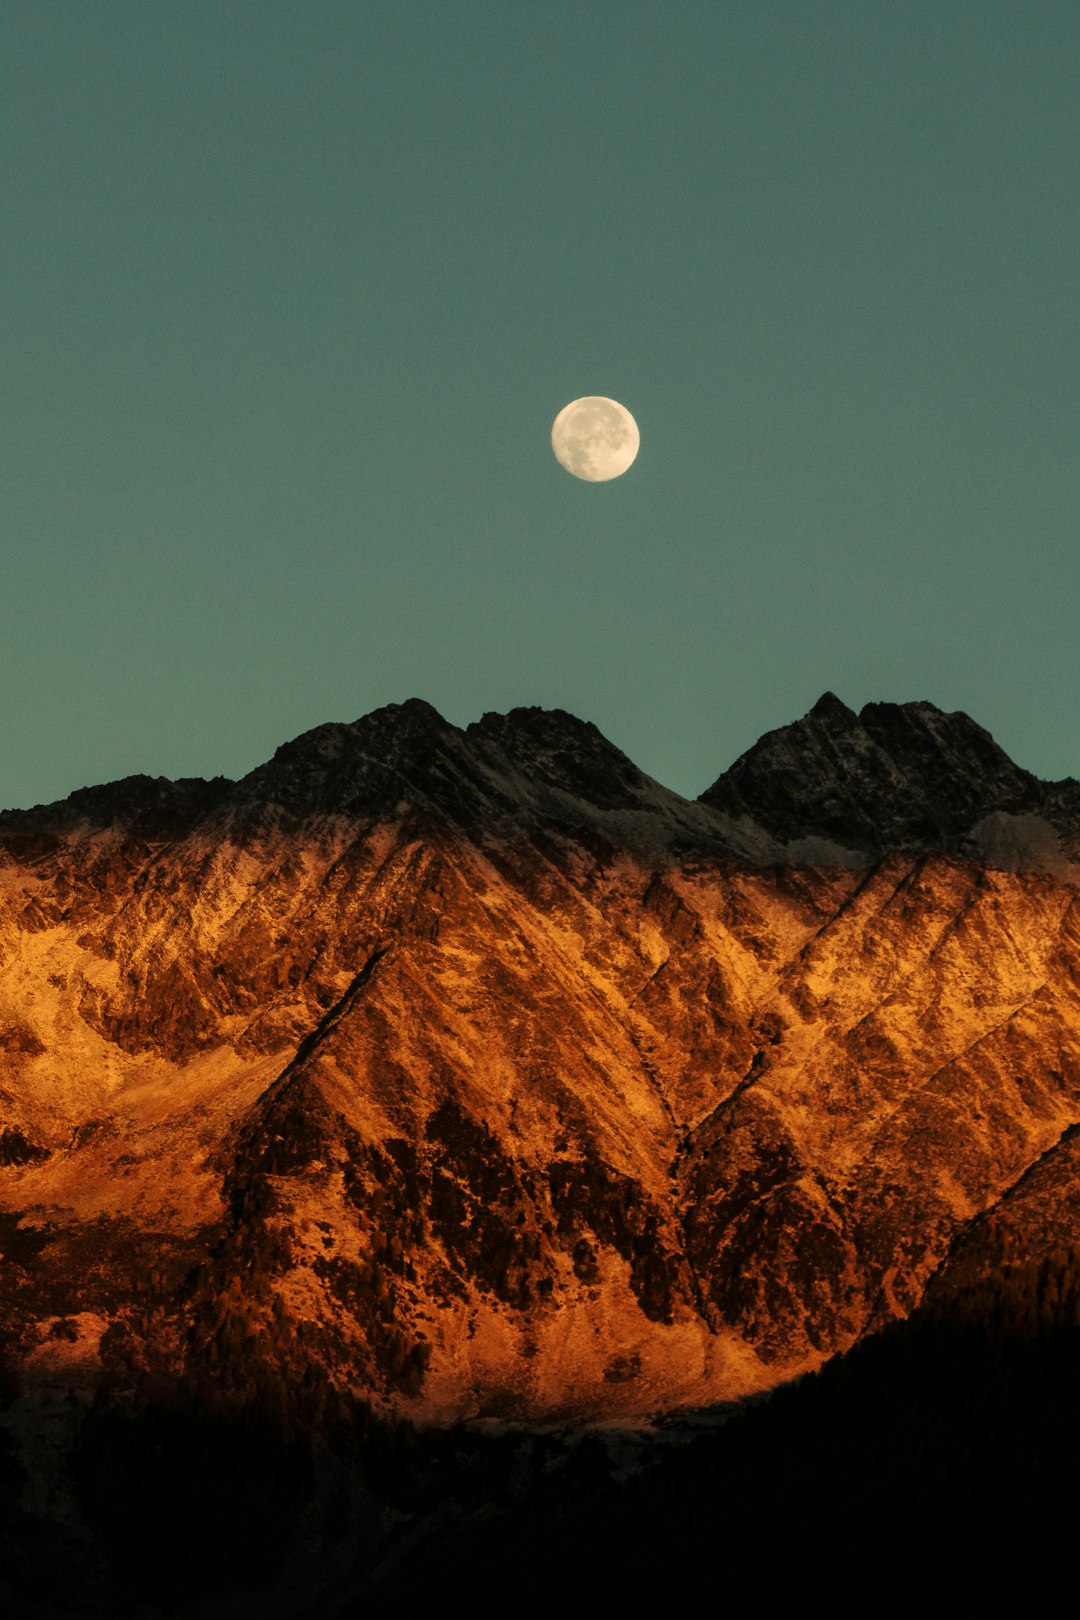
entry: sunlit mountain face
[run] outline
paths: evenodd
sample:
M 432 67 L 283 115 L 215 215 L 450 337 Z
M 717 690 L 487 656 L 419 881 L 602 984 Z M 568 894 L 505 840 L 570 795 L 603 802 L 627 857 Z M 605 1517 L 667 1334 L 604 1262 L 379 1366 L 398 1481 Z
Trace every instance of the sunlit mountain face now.
M 845 1434 L 937 1432 L 956 1417 L 949 1368 L 975 1401 L 994 1344 L 999 1416 L 1016 1386 L 1055 1388 L 1061 1434 L 1071 1399 L 1046 1371 L 1075 1327 L 1080 1213 L 1080 784 L 1040 782 L 1013 764 L 973 720 L 923 703 L 850 709 L 828 694 L 801 721 L 766 736 L 693 803 L 654 783 L 588 724 L 560 711 L 516 710 L 458 730 L 418 701 L 303 735 L 238 783 L 133 778 L 0 818 L 0 1233 L 5 1422 L 0 1481 L 8 1528 L 0 1588 L 21 1613 L 231 1613 L 236 1593 L 261 1593 L 275 1615 L 400 1613 L 431 1596 L 410 1546 L 449 1570 L 475 1553 L 496 1583 L 503 1578 L 482 1527 L 500 1514 L 503 1556 L 528 1562 L 525 1510 L 567 1554 L 566 1500 L 601 1550 L 635 1514 L 658 1524 L 654 1549 L 640 1525 L 628 1581 L 647 1584 L 711 1488 L 734 1530 L 730 1558 L 754 1541 L 725 1492 L 737 1463 L 747 1505 L 781 1491 L 760 1458 L 794 1446 L 827 1495 L 848 1489 L 835 1449 Z M 815 1400 L 832 1415 L 833 1451 L 815 1461 Z M 901 1390 L 938 1418 L 907 1423 Z M 919 1381 L 930 1364 L 947 1380 L 933 1395 Z M 934 1455 L 913 1472 L 936 1490 Z

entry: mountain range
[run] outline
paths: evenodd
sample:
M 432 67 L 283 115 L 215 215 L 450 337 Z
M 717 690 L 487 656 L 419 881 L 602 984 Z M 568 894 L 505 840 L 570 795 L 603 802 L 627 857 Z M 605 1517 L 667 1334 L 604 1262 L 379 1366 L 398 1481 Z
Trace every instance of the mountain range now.
M 827 693 L 802 720 L 767 734 L 692 802 L 645 776 L 591 725 L 563 712 L 521 708 L 459 729 L 417 700 L 305 733 L 239 782 L 132 778 L 0 817 L 0 1342 L 6 1379 L 8 1499 L 39 1555 L 60 1536 L 85 1585 L 114 1534 L 94 1510 L 114 1426 L 167 1410 L 297 1436 L 465 1432 L 633 1430 L 755 1399 L 927 1314 L 958 1320 L 1003 1279 L 1047 1274 L 1080 1238 L 1080 783 L 1043 783 L 1014 764 L 974 720 L 921 703 L 867 705 L 857 714 Z

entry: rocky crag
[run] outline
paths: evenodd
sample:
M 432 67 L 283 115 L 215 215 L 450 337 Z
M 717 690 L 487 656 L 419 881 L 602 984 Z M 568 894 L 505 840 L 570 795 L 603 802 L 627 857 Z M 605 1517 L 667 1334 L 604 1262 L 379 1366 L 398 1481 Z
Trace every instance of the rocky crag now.
M 849 709 L 829 694 L 802 720 L 765 736 L 694 803 L 646 778 L 592 726 L 564 713 L 522 708 L 458 730 L 417 700 L 301 736 L 240 782 L 131 779 L 0 818 L 0 1318 L 7 1375 L 26 1400 L 92 1407 L 174 1389 L 315 1423 L 346 1407 L 424 1425 L 476 1418 L 553 1422 L 628 1421 L 768 1390 L 942 1295 L 1080 1242 L 1080 784 L 1043 784 L 1013 764 L 972 720 L 920 703 Z M 42 1425 L 18 1430 L 13 1443 L 30 1472 Z

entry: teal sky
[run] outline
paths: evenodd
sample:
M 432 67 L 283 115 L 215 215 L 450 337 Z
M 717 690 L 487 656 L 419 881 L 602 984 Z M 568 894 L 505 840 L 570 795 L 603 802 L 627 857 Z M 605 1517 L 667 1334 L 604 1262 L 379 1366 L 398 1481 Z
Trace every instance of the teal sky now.
M 695 795 L 763 731 L 799 716 L 829 687 L 849 703 L 923 698 L 973 714 L 1021 764 L 1047 777 L 1080 773 L 1078 405 L 1080 401 L 1080 9 L 1073 0 L 665 0 L 182 0 L 9 0 L 0 10 L 0 805 L 25 805 L 128 773 L 240 775 L 304 728 L 417 695 L 459 724 L 522 703 L 564 707 L 594 721 L 643 768 Z M 636 415 L 642 451 L 622 480 L 586 486 L 559 469 L 548 444 L 556 410 L 583 393 L 612 394 Z

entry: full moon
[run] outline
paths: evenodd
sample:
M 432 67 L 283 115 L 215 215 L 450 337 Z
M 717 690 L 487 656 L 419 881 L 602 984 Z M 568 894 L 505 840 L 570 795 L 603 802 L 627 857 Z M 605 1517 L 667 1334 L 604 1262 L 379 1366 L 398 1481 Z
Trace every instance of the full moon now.
M 577 478 L 592 482 L 608 481 L 626 472 L 638 453 L 640 438 L 637 424 L 629 411 L 615 400 L 602 396 L 584 396 L 569 403 L 556 415 L 551 435 L 554 454 L 563 468 Z

